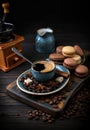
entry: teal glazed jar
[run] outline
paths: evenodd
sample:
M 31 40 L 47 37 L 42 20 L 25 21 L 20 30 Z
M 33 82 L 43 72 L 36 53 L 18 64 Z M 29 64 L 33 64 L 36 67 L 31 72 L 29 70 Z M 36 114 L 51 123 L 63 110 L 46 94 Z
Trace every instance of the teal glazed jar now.
M 55 51 L 55 38 L 53 32 L 54 31 L 50 28 L 42 28 L 38 30 L 37 29 L 37 34 L 35 38 L 35 41 L 36 51 L 42 53 L 51 53 Z

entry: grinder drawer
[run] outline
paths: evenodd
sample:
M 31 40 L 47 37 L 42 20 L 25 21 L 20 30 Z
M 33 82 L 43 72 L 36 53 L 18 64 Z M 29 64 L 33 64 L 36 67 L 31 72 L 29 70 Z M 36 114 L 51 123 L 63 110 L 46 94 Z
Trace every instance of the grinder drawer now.
M 12 54 L 7 57 L 6 58 L 6 63 L 7 67 L 12 66 L 16 64 L 22 60 L 22 58 L 15 54 Z M 20 50 L 20 54 L 22 51 L 23 50 Z
M 11 48 L 14 47 L 18 49 L 18 50 L 22 50 L 22 48 L 21 43 L 19 43 L 14 45 L 13 45 L 7 48 L 4 48 L 4 55 L 6 56 L 8 56 L 14 53 L 12 51 Z

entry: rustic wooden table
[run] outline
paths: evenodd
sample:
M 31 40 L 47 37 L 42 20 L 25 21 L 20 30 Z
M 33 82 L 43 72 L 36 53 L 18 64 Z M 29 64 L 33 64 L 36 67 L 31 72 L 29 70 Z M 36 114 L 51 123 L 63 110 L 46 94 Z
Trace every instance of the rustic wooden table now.
M 12 128 L 27 129 L 39 129 L 39 128 L 56 130 L 57 129 L 63 129 L 61 130 L 68 129 L 75 129 L 75 130 L 84 128 L 89 127 L 89 123 L 88 116 L 82 117 L 83 116 L 79 117 L 75 116 L 73 117 L 61 119 L 56 119 L 56 121 L 52 123 L 44 122 L 42 120 L 38 120 L 32 119 L 33 120 L 28 119 L 27 112 L 34 109 L 33 108 L 33 107 L 26 105 L 10 97 L 7 93 L 6 86 L 17 79 L 17 78 L 22 72 L 26 71 L 30 67 L 29 63 L 25 62 L 26 63 L 22 63 L 22 64 L 6 73 L 1 70 L 0 71 L 0 128 L 5 129 L 3 128 L 7 128 L 14 129 Z M 75 26 L 74 29 L 71 24 L 71 26 L 69 25 L 71 28 L 65 25 L 60 25 L 57 30 L 54 25 L 50 26 L 53 28 L 55 32 L 56 42 L 56 46 L 59 45 L 63 44 L 66 45 L 71 45 L 78 44 L 84 49 L 89 51 L 90 49 L 89 41 L 88 41 L 86 32 L 83 33 L 79 31 L 75 30 Z M 31 32 L 29 32 L 30 27 L 26 32 L 24 29 L 24 33 L 19 32 L 25 36 L 25 40 L 23 43 L 23 54 L 29 59 L 33 61 L 40 59 L 44 59 L 48 57 L 48 54 L 41 54 L 37 52 L 36 53 L 34 40 L 35 36 L 35 32 L 37 28 L 35 28 L 34 27 L 37 27 L 36 26 L 32 27 Z M 83 85 L 85 86 L 84 87 L 88 86 L 88 88 L 90 88 L 90 84 L 88 83 Z M 89 67 L 90 65 L 90 60 L 88 63 Z M 38 26 L 38 29 L 40 27 L 42 26 Z M 79 108 L 76 110 L 80 110 Z M 66 28 L 65 30 L 63 29 Z M 88 60 L 90 59 L 89 57 Z M 34 32 L 33 29 L 34 28 L 34 29 Z M 87 108 L 86 110 L 88 110 Z M 89 93 L 89 90 L 88 91 Z

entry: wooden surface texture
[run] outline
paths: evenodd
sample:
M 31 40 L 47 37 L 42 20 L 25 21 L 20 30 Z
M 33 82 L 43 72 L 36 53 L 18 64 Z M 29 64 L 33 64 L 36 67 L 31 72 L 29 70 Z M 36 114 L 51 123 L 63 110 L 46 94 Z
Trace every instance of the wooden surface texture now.
M 0 128 L 4 129 L 5 128 L 14 129 L 12 128 L 25 129 L 49 129 L 55 130 L 62 129 L 60 130 L 71 129 L 76 130 L 89 127 L 89 116 L 88 118 L 89 113 L 88 110 L 90 110 L 90 106 L 89 108 L 90 102 L 90 84 L 89 79 L 81 88 L 76 95 L 75 94 L 67 106 L 67 110 L 69 108 L 68 112 L 70 115 L 70 110 L 73 110 L 73 115 L 69 116 L 70 117 L 63 116 L 63 119 L 59 119 L 57 118 L 55 122 L 51 123 L 41 121 L 43 120 L 28 119 L 28 114 L 27 116 L 28 111 L 30 111 L 34 109 L 33 106 L 24 104 L 24 103 L 17 100 L 8 95 L 7 90 L 7 86 L 16 80 L 19 75 L 25 71 L 30 68 L 30 64 L 26 62 L 25 62 L 20 65 L 16 67 L 8 72 L 2 72 L 4 71 L 0 70 Z M 84 50 L 88 50 L 86 51 L 86 55 L 89 55 L 90 53 L 90 46 L 85 33 L 83 35 L 83 33 L 70 30 L 69 31 L 62 31 L 59 27 L 57 30 L 55 27 L 56 46 L 61 45 L 72 45 L 77 44 L 81 46 Z M 24 56 L 25 56 L 32 61 L 34 61 L 40 59 L 47 59 L 49 54 L 41 54 L 35 51 L 35 34 L 31 32 L 32 33 L 26 33 L 26 32 L 22 34 L 24 34 L 25 40 L 23 43 L 23 52 Z M 90 56 L 87 56 L 85 63 L 90 69 Z M 81 112 L 78 116 L 77 116 L 76 112 Z M 72 105 L 72 107 L 69 105 L 73 102 L 71 101 L 75 102 Z M 75 104 L 77 100 L 78 104 L 76 107 Z M 83 113 L 82 110 L 83 108 L 84 112 Z M 54 28 L 53 25 L 52 28 Z M 29 27 L 28 30 L 30 29 Z M 11 87 L 13 86 L 12 84 Z M 87 107 L 86 105 L 87 102 Z

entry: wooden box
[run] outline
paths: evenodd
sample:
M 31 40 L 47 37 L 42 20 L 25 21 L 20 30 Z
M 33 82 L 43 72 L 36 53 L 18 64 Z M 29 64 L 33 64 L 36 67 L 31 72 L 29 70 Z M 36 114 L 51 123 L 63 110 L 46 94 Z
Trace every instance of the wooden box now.
M 4 71 L 5 72 L 6 72 L 19 65 L 25 61 L 25 60 L 20 57 L 14 53 L 11 49 L 13 47 L 17 48 L 19 52 L 23 53 L 22 52 L 22 42 L 24 41 L 24 37 L 19 35 L 13 34 L 14 38 L 14 39 L 9 42 L 4 43 L 0 43 L 0 69 Z

